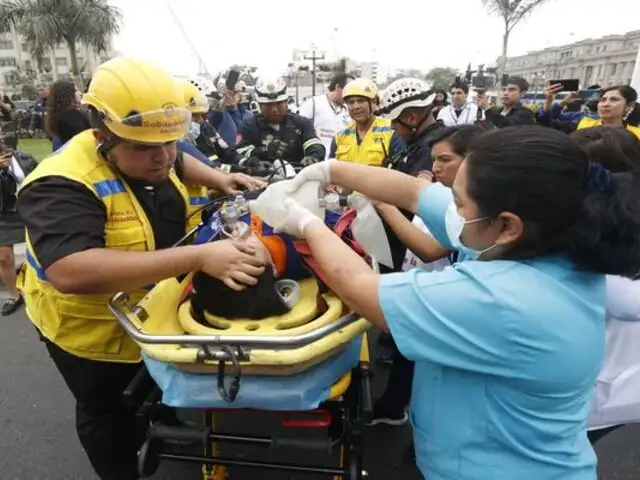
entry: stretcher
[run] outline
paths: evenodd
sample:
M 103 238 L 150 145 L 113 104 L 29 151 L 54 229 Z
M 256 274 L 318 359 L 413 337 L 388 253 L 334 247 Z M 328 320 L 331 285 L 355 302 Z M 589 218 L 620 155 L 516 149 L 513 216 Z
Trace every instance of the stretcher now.
M 366 332 L 370 323 L 349 310 L 336 295 L 326 289 L 322 280 L 313 275 L 297 280 L 283 279 L 277 284 L 283 296 L 294 297 L 294 306 L 284 315 L 257 320 L 219 318 L 208 314 L 197 316 L 191 306 L 193 273 L 179 278 L 169 278 L 155 285 L 143 299 L 133 306 L 123 291 L 110 300 L 110 309 L 124 329 L 141 347 L 145 367 L 125 391 L 125 402 L 138 408 L 138 415 L 146 433 L 139 455 L 139 470 L 143 477 L 153 475 L 162 460 L 201 463 L 203 480 L 220 480 L 227 478 L 228 468 L 254 468 L 304 474 L 323 474 L 338 479 L 358 480 L 367 476 L 362 459 L 362 428 L 372 415 L 369 355 Z M 243 198 L 221 199 L 204 208 L 202 223 L 180 242 L 185 242 L 194 237 L 200 241 L 212 241 L 246 223 L 246 194 Z M 220 455 L 221 443 L 258 445 L 277 450 L 285 449 L 293 457 L 296 451 L 316 451 L 326 453 L 328 460 L 337 453 L 339 460 L 335 466 L 305 465 L 230 458 Z M 280 426 L 270 437 L 217 431 L 217 417 L 222 411 L 237 411 L 250 410 L 280 417 Z M 172 424 L 160 414 L 167 406 L 182 409 L 197 409 L 203 412 L 203 425 Z M 203 453 L 199 455 L 178 453 L 172 445 L 176 442 L 201 444 Z M 320 435 L 308 436 L 307 429 L 319 430 Z M 299 251 L 308 254 L 302 246 Z

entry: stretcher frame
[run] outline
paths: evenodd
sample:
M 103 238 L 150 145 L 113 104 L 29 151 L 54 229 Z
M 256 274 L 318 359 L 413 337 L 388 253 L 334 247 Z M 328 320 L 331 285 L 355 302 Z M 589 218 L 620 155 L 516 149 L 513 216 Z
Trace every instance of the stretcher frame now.
M 216 426 L 216 412 L 233 410 L 229 408 L 203 410 L 203 427 L 167 424 L 158 413 L 163 409 L 162 392 L 152 379 L 144 365 L 123 393 L 124 404 L 137 409 L 136 417 L 143 442 L 138 454 L 138 470 L 143 478 L 154 474 L 162 460 L 202 464 L 202 480 L 227 480 L 229 467 L 261 469 L 291 473 L 332 475 L 334 480 L 361 480 L 368 477 L 368 473 L 363 467 L 363 428 L 373 417 L 373 405 L 371 391 L 371 369 L 367 333 L 363 332 L 358 365 L 333 384 L 327 399 L 316 410 L 292 412 L 276 412 L 269 410 L 257 410 L 268 414 L 300 414 L 318 416 L 321 420 L 283 420 L 282 425 L 289 435 L 254 436 L 218 432 Z M 334 322 L 312 331 L 296 335 L 286 335 L 274 337 L 263 337 L 252 335 L 151 335 L 144 332 L 143 325 L 148 315 L 144 309 L 132 304 L 128 294 L 121 291 L 110 299 L 108 307 L 127 334 L 139 344 L 154 345 L 178 344 L 198 347 L 198 361 L 217 361 L 222 367 L 227 361 L 234 367 L 236 375 L 234 382 L 240 378 L 240 362 L 250 360 L 251 348 L 263 348 L 289 350 L 308 345 L 362 320 L 356 313 L 347 313 Z M 257 445 L 278 449 L 326 452 L 329 457 L 339 448 L 340 458 L 338 467 L 238 459 L 220 456 L 219 445 L 226 443 Z M 199 443 L 203 448 L 203 455 L 190 455 L 173 451 L 167 444 L 178 442 Z M 326 428 L 327 440 L 297 437 L 293 431 L 302 428 Z M 202 223 L 177 243 L 182 243 L 199 229 Z M 369 257 L 373 270 L 379 271 L 377 261 Z
M 139 473 L 143 478 L 154 474 L 162 461 L 184 462 L 202 464 L 202 480 L 226 480 L 229 467 L 259 469 L 291 473 L 332 475 L 333 479 L 361 480 L 369 476 L 363 465 L 363 428 L 371 420 L 373 413 L 371 390 L 371 368 L 366 331 L 362 336 L 358 364 L 333 384 L 327 398 L 317 409 L 309 411 L 279 412 L 268 410 L 252 410 L 274 415 L 299 415 L 320 417 L 320 420 L 282 420 L 283 429 L 271 436 L 241 435 L 216 431 L 216 416 L 219 411 L 234 411 L 233 407 L 203 410 L 203 426 L 175 425 L 166 424 L 159 412 L 166 408 L 162 403 L 162 393 L 144 366 L 125 391 L 123 397 L 126 404 L 136 408 L 140 435 L 144 440 L 139 452 Z M 239 360 L 250 360 L 251 348 L 265 345 L 273 349 L 274 344 L 290 349 L 309 344 L 320 338 L 361 320 L 361 316 L 350 313 L 315 331 L 296 336 L 262 337 L 251 335 L 149 335 L 142 330 L 146 313 L 130 303 L 129 297 L 124 293 L 118 293 L 109 302 L 110 309 L 126 332 L 139 343 L 197 345 L 204 360 L 216 360 L 222 364 L 229 362 L 239 374 Z M 229 443 L 262 446 L 277 450 L 325 452 L 329 459 L 339 449 L 340 457 L 338 466 L 310 465 L 231 458 L 219 455 L 220 445 Z M 184 454 L 170 447 L 173 443 L 201 444 L 203 455 Z M 296 429 L 326 429 L 326 440 L 296 436 Z
M 373 413 L 371 390 L 371 369 L 366 332 L 363 336 L 358 365 L 340 379 L 332 386 L 328 399 L 315 410 L 302 412 L 284 412 L 262 411 L 266 414 L 282 415 L 282 428 L 279 433 L 267 436 L 241 435 L 216 431 L 216 416 L 219 410 L 226 411 L 231 409 L 207 409 L 203 411 L 203 427 L 187 425 L 168 425 L 158 413 L 164 408 L 161 402 L 162 393 L 143 367 L 125 390 L 123 396 L 125 404 L 138 410 L 136 416 L 140 432 L 145 439 L 139 451 L 138 464 L 140 476 L 145 477 L 153 475 L 162 461 L 167 461 L 202 464 L 202 480 L 227 480 L 229 468 L 249 468 L 303 474 L 318 474 L 331 475 L 334 480 L 361 480 L 367 478 L 368 474 L 363 465 L 363 428 L 371 420 Z M 232 458 L 219 455 L 220 445 L 230 443 L 266 447 L 276 450 L 326 452 L 328 459 L 339 450 L 339 466 L 311 465 Z M 178 453 L 171 445 L 180 442 L 202 445 L 203 455 Z M 300 429 L 326 429 L 326 439 L 310 438 L 295 435 Z M 291 415 L 316 416 L 318 420 L 290 419 Z

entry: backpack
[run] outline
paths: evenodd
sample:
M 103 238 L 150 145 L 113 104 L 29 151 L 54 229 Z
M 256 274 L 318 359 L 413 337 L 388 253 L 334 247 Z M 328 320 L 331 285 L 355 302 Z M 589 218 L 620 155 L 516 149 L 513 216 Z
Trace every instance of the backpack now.
M 0 215 L 14 213 L 17 211 L 17 193 L 19 186 L 17 178 L 9 168 L 10 167 L 0 167 Z
M 11 162 L 16 161 L 25 177 L 29 175 L 36 168 L 38 164 L 37 160 L 32 156 L 24 152 L 16 151 L 11 152 L 11 160 L 8 165 L 0 166 L 0 215 L 14 213 L 17 211 L 17 193 L 20 187 L 20 182 L 12 170 L 11 166 Z

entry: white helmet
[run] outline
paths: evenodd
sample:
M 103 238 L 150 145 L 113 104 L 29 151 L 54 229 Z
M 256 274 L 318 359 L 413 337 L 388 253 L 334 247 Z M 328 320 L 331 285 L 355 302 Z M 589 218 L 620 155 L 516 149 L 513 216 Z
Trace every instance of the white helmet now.
M 393 82 L 382 92 L 379 113 L 388 115 L 390 120 L 394 120 L 398 118 L 406 108 L 415 107 L 426 107 L 431 105 L 435 99 L 436 95 L 435 90 L 430 89 L 427 84 L 423 80 L 416 78 L 402 78 Z
M 212 81 L 203 77 L 195 76 L 193 77 L 182 77 L 188 82 L 195 86 L 200 92 L 206 95 L 210 95 L 216 92 L 216 89 Z
M 264 79 L 260 78 L 256 83 L 254 93 L 258 103 L 273 103 L 285 101 L 288 99 L 287 88 L 285 83 L 282 79 L 265 77 Z

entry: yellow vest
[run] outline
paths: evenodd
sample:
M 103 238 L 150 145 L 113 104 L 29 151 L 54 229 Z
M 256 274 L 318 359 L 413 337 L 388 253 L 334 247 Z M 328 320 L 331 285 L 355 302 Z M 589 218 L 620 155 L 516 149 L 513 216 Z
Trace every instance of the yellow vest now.
M 386 156 L 390 154 L 391 142 L 393 131 L 391 127 L 390 121 L 379 117 L 376 117 L 370 129 L 362 140 L 359 146 L 357 142 L 355 123 L 351 124 L 348 128 L 337 133 L 336 138 L 336 159 L 366 165 L 381 166 Z
M 58 291 L 48 282 L 45 270 L 41 267 L 35 254 L 27 232 L 26 239 L 27 251 L 26 255 L 27 261 L 18 278 L 17 286 L 24 295 L 28 317 L 45 337 L 67 352 L 79 357 L 101 361 L 136 362 L 140 360 L 140 351 L 138 346 L 119 325 L 108 309 L 107 303 L 111 295 L 86 295 L 64 294 Z M 132 251 L 150 251 L 156 249 L 152 227 L 142 207 L 127 185 L 112 167 L 96 153 L 96 142 L 91 130 L 76 136 L 61 149 L 46 159 L 26 178 L 22 188 L 37 180 L 50 176 L 61 176 L 83 184 L 97 196 L 106 208 L 105 243 L 108 249 Z M 186 188 L 172 170 L 169 177 L 184 199 L 185 213 L 194 211 L 194 207 L 190 207 Z M 148 292 L 144 289 L 130 294 L 132 303 L 136 303 Z M 199 223 L 199 215 L 194 215 L 187 223 L 185 231 Z
M 595 127 L 602 126 L 602 121 L 599 119 L 594 119 L 587 117 L 583 117 L 579 123 L 577 128 L 578 130 Z M 626 129 L 633 133 L 640 141 L 640 128 L 635 126 L 630 125 L 626 125 Z

